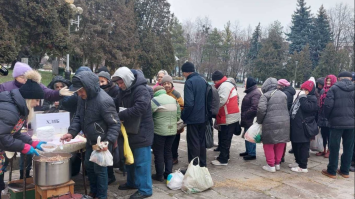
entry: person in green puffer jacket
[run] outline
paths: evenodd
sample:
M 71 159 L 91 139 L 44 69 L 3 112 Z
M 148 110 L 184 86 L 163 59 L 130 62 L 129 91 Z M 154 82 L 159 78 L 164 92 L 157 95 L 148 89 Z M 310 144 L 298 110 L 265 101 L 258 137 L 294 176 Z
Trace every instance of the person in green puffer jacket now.
M 154 128 L 153 153 L 155 157 L 155 162 L 156 174 L 151 175 L 153 180 L 162 181 L 164 176 L 165 180 L 169 174 L 172 173 L 172 167 L 173 163 L 171 150 L 173 142 L 175 138 L 177 127 L 177 123 L 180 119 L 180 114 L 181 112 L 180 107 L 176 100 L 172 97 L 166 94 L 165 88 L 161 86 L 157 86 L 154 90 L 154 96 L 151 101 L 151 105 L 153 114 Z

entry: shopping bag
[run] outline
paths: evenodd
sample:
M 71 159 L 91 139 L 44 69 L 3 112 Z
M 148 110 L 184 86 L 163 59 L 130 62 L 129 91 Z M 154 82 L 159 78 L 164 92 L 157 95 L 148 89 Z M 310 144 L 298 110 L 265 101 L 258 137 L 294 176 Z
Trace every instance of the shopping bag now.
M 311 139 L 310 146 L 311 151 L 315 151 L 322 152 L 324 151 L 323 140 L 321 133 L 318 133 L 315 137 L 314 141 L 313 139 L 312 141 Z
M 193 193 L 198 193 L 206 190 L 210 188 L 214 185 L 212 178 L 207 168 L 205 167 L 200 167 L 199 164 L 199 158 L 197 157 L 195 158 L 191 160 L 191 161 L 185 174 L 182 185 L 181 190 L 185 192 L 190 194 Z M 196 158 L 197 158 L 198 159 L 198 163 L 196 166 L 192 164 Z
M 206 148 L 212 148 L 214 146 L 213 137 L 213 128 L 210 122 L 208 121 L 207 120 L 206 127 L 205 137 L 206 143 Z
M 124 139 L 124 150 L 125 164 L 128 165 L 134 164 L 134 159 L 132 151 L 129 145 L 128 138 L 126 131 L 126 130 L 123 124 L 121 124 L 121 132 Z
M 112 166 L 113 164 L 113 157 L 109 150 L 103 151 L 93 150 L 93 152 L 91 154 L 89 161 L 93 162 L 101 166 Z M 97 139 L 97 145 L 100 149 L 107 148 L 108 146 L 108 142 L 101 142 L 101 138 L 100 135 Z
M 262 129 L 262 125 L 255 122 L 247 131 L 244 136 L 247 141 L 254 143 L 260 143 L 261 141 Z
M 180 169 L 176 171 L 175 172 L 168 175 L 167 180 L 167 187 L 173 190 L 177 190 L 181 189 L 182 184 L 184 176 L 180 171 Z

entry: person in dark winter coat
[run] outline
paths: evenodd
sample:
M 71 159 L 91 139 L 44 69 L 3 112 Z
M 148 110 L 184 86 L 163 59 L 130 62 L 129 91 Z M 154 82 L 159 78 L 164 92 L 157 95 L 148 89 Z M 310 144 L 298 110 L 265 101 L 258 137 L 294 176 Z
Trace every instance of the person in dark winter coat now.
M 206 82 L 199 74 L 195 72 L 195 67 L 191 62 L 187 62 L 182 65 L 182 69 L 183 75 L 186 79 L 184 87 L 184 108 L 181 114 L 181 118 L 187 126 L 187 132 L 186 136 L 188 149 L 188 161 L 191 162 L 195 157 L 199 157 L 201 167 L 206 167 L 206 143 L 205 139 L 206 125 L 207 118 L 205 113 L 206 109 L 205 107 L 206 89 L 207 87 Z
M 345 178 L 349 178 L 349 170 L 353 153 L 354 141 L 354 128 L 355 124 L 354 109 L 354 97 L 355 87 L 352 81 L 352 73 L 344 71 L 338 75 L 338 81 L 329 90 L 324 101 L 324 115 L 328 120 L 330 128 L 329 147 L 330 152 L 329 159 L 329 163 L 327 169 L 322 170 L 322 174 L 332 178 L 336 178 L 336 172 L 340 175 Z M 339 170 L 337 170 L 338 166 L 338 162 L 340 145 L 341 139 L 343 140 L 343 153 L 341 157 L 341 165 Z
M 39 155 L 34 148 L 42 150 L 41 145 L 46 142 L 33 141 L 29 136 L 21 133 L 21 128 L 31 121 L 34 115 L 34 107 L 39 105 L 40 99 L 44 99 L 44 92 L 39 83 L 41 78 L 40 74 L 35 71 L 30 71 L 28 74 L 26 83 L 19 89 L 14 89 L 10 91 L 5 91 L 0 93 L 0 108 L 1 112 L 0 117 L 0 191 L 5 190 L 4 177 L 4 170 L 3 165 L 5 162 L 5 151 L 16 152 L 21 152 L 22 154 Z M 21 170 L 21 175 L 23 178 L 23 171 Z
M 65 79 L 61 76 L 54 76 L 52 80 L 48 85 L 47 87 L 54 90 L 58 90 L 57 91 L 65 87 L 69 87 L 71 86 L 71 82 L 70 81 Z M 56 107 L 56 109 L 63 110 L 65 110 L 63 106 L 62 108 L 62 103 L 63 99 L 58 100 L 60 101 L 52 101 L 44 100 L 44 102 L 41 108 L 42 111 L 46 111 L 52 108 L 52 107 Z
M 328 146 L 328 151 L 326 150 L 328 145 L 329 145 L 329 136 L 330 134 L 329 123 L 327 119 L 324 114 L 324 101 L 330 88 L 337 82 L 337 77 L 333 75 L 329 75 L 325 78 L 323 78 L 323 84 L 325 85 L 319 94 L 318 103 L 319 108 L 317 120 L 318 125 L 321 129 L 321 132 L 323 140 L 324 151 L 316 154 L 318 156 L 324 156 L 325 158 L 329 158 L 329 148 Z
M 307 165 L 309 155 L 310 143 L 310 138 L 307 137 L 304 131 L 303 124 L 303 119 L 308 118 L 314 120 L 318 110 L 317 101 L 315 94 L 315 87 L 312 81 L 308 80 L 301 85 L 301 90 L 291 109 L 291 114 L 290 112 L 291 118 L 290 122 L 291 124 L 291 136 L 290 136 L 296 162 L 299 165 L 294 166 L 290 163 L 291 170 L 295 172 L 304 172 L 304 173 L 308 172 Z
M 323 77 L 319 78 L 318 78 L 316 82 L 316 90 L 315 94 L 317 98 L 318 101 L 321 95 L 321 92 L 324 87 L 325 83 L 325 78 Z
M 257 123 L 262 125 L 262 132 L 261 139 L 263 143 L 263 146 L 266 159 L 268 165 L 264 166 L 263 165 L 263 169 L 270 172 L 274 172 L 280 169 L 280 164 L 286 143 L 289 141 L 290 135 L 290 125 L 289 112 L 287 108 L 287 96 L 282 92 L 277 89 L 277 80 L 274 78 L 268 78 L 262 86 L 262 90 L 263 94 L 260 98 L 258 106 L 257 115 Z
M 111 78 L 109 73 L 104 71 L 101 71 L 98 75 L 99 79 L 100 87 L 101 88 L 108 94 L 113 98 L 115 98 L 117 96 L 119 88 L 115 83 L 111 81 Z
M 261 93 L 256 84 L 258 84 L 257 83 L 254 78 L 250 77 L 246 79 L 245 87 L 245 91 L 246 95 L 243 99 L 241 109 L 241 126 L 245 128 L 244 129 L 243 138 L 245 133 L 252 125 L 257 114 L 257 109 L 260 97 L 261 97 Z M 256 144 L 254 143 L 248 142 L 246 139 L 245 142 L 246 152 L 242 153 L 240 153 L 240 156 L 242 156 L 244 160 L 251 160 L 256 159 Z
M 126 67 L 119 67 L 112 77 L 112 81 L 116 82 L 120 88 L 116 100 L 115 98 L 116 107 L 120 119 L 126 127 L 130 147 L 131 147 L 134 158 L 134 164 L 130 165 L 126 165 L 127 173 L 127 182 L 119 186 L 119 190 L 135 189 L 139 189 L 130 197 L 135 198 L 142 198 L 152 196 L 151 160 L 151 148 L 154 136 L 154 126 L 151 107 L 151 97 L 148 89 L 146 85 L 147 81 L 142 73 L 135 70 L 131 70 Z M 119 140 L 123 139 L 121 136 Z
M 287 98 L 287 102 L 288 110 L 290 110 L 293 102 L 294 96 L 296 93 L 295 89 L 291 86 L 290 87 L 290 83 L 285 79 L 280 79 L 279 81 L 278 79 L 278 84 L 277 88 L 286 94 Z
M 109 144 L 107 149 L 95 149 L 97 151 L 103 151 L 108 149 L 112 152 L 112 145 L 116 142 L 120 129 L 120 123 L 113 99 L 103 90 L 99 86 L 99 78 L 93 73 L 88 71 L 84 71 L 79 74 L 74 76 L 72 80 L 73 85 L 70 89 L 77 92 L 79 97 L 77 112 L 68 130 L 68 133 L 62 136 L 61 140 L 69 141 L 77 136 L 80 131 L 82 130 L 87 140 L 85 159 L 85 165 L 90 184 L 90 195 L 97 198 L 103 199 L 107 199 L 108 179 L 107 168 L 99 165 L 93 162 L 89 161 L 91 154 L 97 144 L 97 139 L 100 135 L 102 143 L 107 140 Z

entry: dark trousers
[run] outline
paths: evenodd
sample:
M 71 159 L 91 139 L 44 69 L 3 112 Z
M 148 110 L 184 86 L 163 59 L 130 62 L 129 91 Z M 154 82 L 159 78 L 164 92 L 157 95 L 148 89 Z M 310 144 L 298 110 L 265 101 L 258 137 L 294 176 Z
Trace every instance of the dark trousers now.
M 329 143 L 330 129 L 327 127 L 321 127 L 321 133 L 323 140 L 323 146 L 325 150 L 328 145 L 328 151 L 329 149 Z
M 220 153 L 218 158 L 216 159 L 222 163 L 228 163 L 229 158 L 230 154 L 230 148 L 232 139 L 234 134 L 233 134 L 236 129 L 237 122 L 232 124 L 226 125 L 220 125 L 221 130 L 219 133 L 220 137 L 219 138 L 219 145 Z
M 336 175 L 336 171 L 338 167 L 339 152 L 341 139 L 343 140 L 343 153 L 341 156 L 341 164 L 340 169 L 341 173 L 346 174 L 344 175 L 349 175 L 349 171 L 353 154 L 354 148 L 354 129 L 334 129 L 330 128 L 329 147 L 330 152 L 329 159 L 329 163 L 327 168 L 327 172 L 332 175 Z
M 307 165 L 309 154 L 310 146 L 310 142 L 300 143 L 296 143 L 292 142 L 292 147 L 294 154 L 296 162 L 300 168 L 305 169 L 307 169 Z
M 172 156 L 172 152 L 171 152 L 173 141 L 174 143 L 175 135 L 169 136 L 163 136 L 155 134 L 154 133 L 153 149 L 155 166 L 156 170 L 156 175 L 161 178 L 164 174 L 165 179 L 171 172 L 172 174 L 172 162 L 173 164 Z M 165 165 L 165 169 L 164 171 L 164 167 Z
M 172 145 L 172 157 L 174 160 L 178 159 L 178 149 L 181 135 L 180 137 L 180 133 L 178 134 L 176 134 L 174 141 Z
M 107 168 L 108 178 L 111 179 L 115 179 L 114 171 L 113 166 L 108 166 Z
M 218 131 L 218 144 L 217 148 L 220 149 L 220 145 L 221 135 L 221 131 Z
M 188 150 L 188 158 L 189 162 L 196 157 L 199 157 L 201 167 L 205 167 L 206 165 L 206 139 L 205 135 L 206 131 L 206 123 L 202 123 L 198 124 L 187 124 L 187 134 L 186 134 Z M 194 163 L 197 164 L 197 160 L 195 160 Z

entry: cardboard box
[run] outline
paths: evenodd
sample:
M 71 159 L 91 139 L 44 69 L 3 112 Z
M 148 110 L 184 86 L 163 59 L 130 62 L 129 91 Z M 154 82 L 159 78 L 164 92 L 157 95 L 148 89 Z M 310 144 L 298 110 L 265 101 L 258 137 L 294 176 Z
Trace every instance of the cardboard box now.
M 39 112 L 35 112 L 35 114 L 34 118 L 31 123 L 31 127 L 35 133 L 37 128 L 45 126 L 52 126 L 55 128 L 56 134 L 62 134 L 67 133 L 67 130 L 70 125 L 70 113 L 65 111 L 61 111 L 58 113 L 49 113 L 43 114 L 43 111 L 37 111 Z

